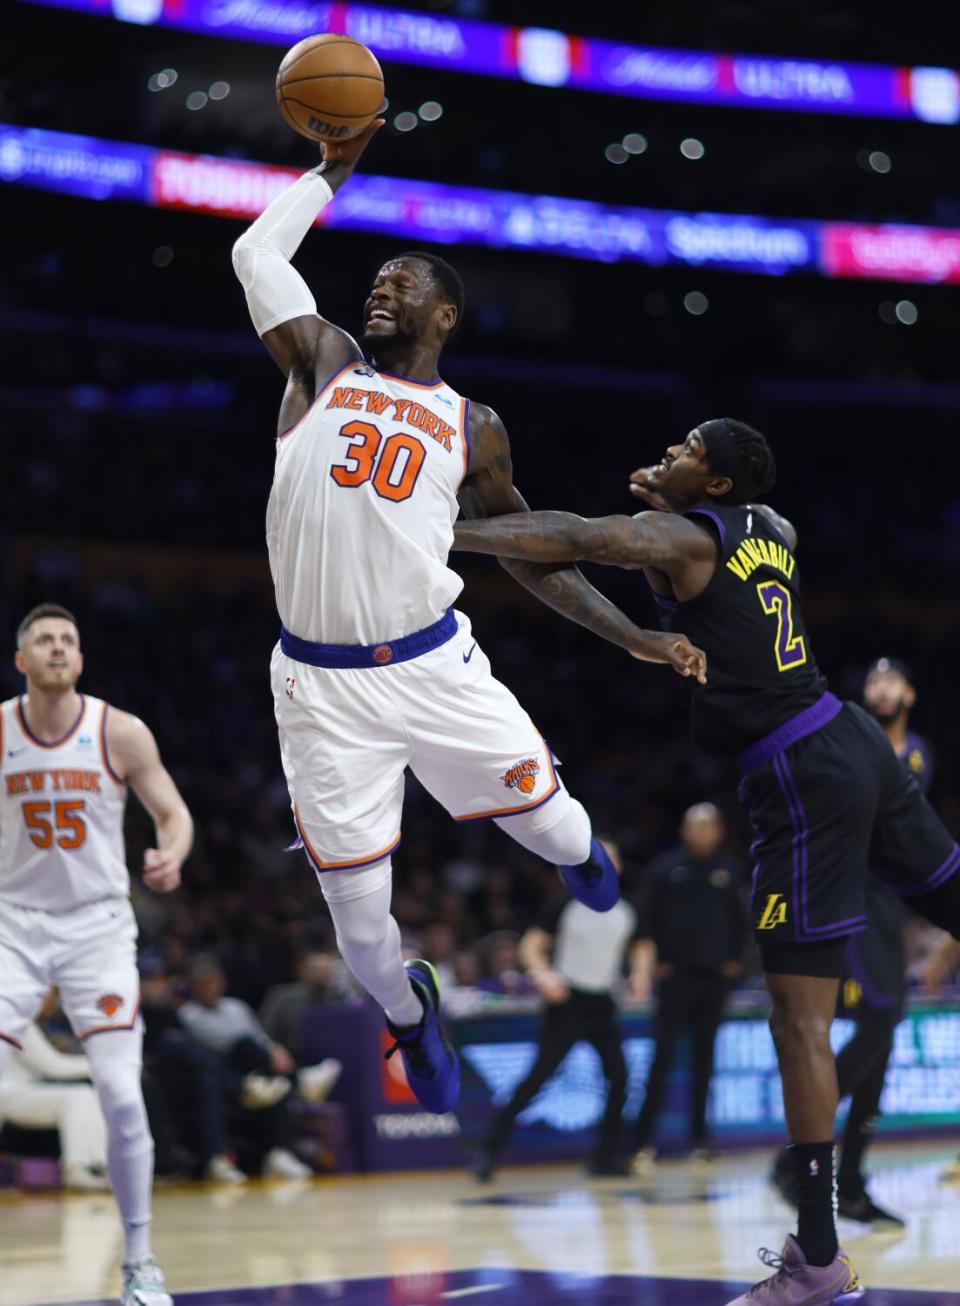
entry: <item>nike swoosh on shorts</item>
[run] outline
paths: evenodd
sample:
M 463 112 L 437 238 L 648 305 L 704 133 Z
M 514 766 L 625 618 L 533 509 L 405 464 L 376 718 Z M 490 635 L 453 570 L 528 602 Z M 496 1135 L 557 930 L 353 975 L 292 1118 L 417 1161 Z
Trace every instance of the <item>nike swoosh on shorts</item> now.
M 476 640 L 474 642 L 469 651 L 470 652 L 465 653 L 462 655 L 464 663 L 468 663 L 471 659 L 474 651 L 477 645 Z

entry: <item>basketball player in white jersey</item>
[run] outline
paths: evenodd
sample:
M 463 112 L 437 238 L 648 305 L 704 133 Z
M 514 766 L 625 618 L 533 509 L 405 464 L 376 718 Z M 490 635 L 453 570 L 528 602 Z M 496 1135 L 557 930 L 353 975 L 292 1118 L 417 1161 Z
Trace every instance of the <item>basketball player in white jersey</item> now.
M 438 375 L 438 359 L 462 309 L 462 287 L 454 268 L 435 255 L 418 252 L 390 259 L 379 271 L 364 307 L 364 341 L 373 359 L 369 365 L 351 335 L 320 317 L 312 293 L 289 261 L 321 210 L 345 181 L 381 120 L 356 139 L 323 146 L 324 162 L 277 197 L 234 245 L 233 260 L 258 334 L 288 380 L 280 411 L 276 469 L 267 518 L 269 556 L 282 628 L 271 666 L 282 759 L 298 832 L 333 916 L 340 951 L 352 972 L 384 1009 L 414 1093 L 429 1111 L 449 1111 L 457 1097 L 460 1072 L 437 1020 L 437 977 L 425 961 L 402 962 L 399 928 L 390 913 L 392 853 L 398 844 L 406 765 L 458 822 L 490 817 L 522 845 L 557 865 L 572 894 L 597 910 L 609 910 L 619 898 L 616 870 L 592 833 L 588 815 L 561 784 L 549 749 L 511 692 L 495 680 L 465 616 L 452 608 L 463 582 L 446 564 L 457 512 L 487 516 L 527 509 L 512 481 L 509 441 L 497 414 L 456 394 Z M 644 660 L 669 663 L 682 674 L 703 677 L 704 659 L 684 638 L 640 631 L 574 569 L 509 564 L 512 574 L 548 604 Z
M 123 1306 L 172 1306 L 149 1244 L 153 1148 L 141 1091 L 141 1042 L 135 920 L 130 901 L 122 821 L 129 786 L 153 818 L 158 844 L 144 855 L 144 883 L 158 894 L 175 890 L 192 841 L 192 818 L 161 760 L 151 731 L 135 717 L 75 689 L 83 666 L 77 622 L 64 607 L 44 603 L 27 614 L 17 631 L 16 667 L 26 678 L 26 694 L 0 704 L 0 1062 L 16 1048 L 52 984 L 59 987 L 62 1005 L 86 1054 L 107 1127 L 108 1174 L 124 1227 Z

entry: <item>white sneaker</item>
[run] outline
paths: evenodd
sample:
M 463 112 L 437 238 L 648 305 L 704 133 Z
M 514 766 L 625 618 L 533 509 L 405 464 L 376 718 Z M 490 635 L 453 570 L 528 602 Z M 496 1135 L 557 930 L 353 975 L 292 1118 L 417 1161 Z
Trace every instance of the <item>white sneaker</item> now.
M 652 1147 L 641 1148 L 631 1159 L 630 1166 L 631 1175 L 638 1177 L 650 1174 L 655 1168 L 657 1153 L 656 1149 Z
M 72 1189 L 87 1191 L 109 1191 L 110 1185 L 105 1173 L 98 1167 L 82 1165 L 71 1165 L 65 1167 L 63 1171 L 63 1184 Z
M 167 1291 L 163 1275 L 156 1261 L 151 1255 L 136 1262 L 124 1264 L 122 1268 L 123 1282 L 121 1301 L 123 1306 L 174 1306 L 173 1299 Z
M 271 1107 L 284 1098 L 291 1090 L 292 1085 L 290 1080 L 283 1077 L 274 1077 L 251 1073 L 245 1077 L 240 1098 L 240 1105 L 247 1109 L 254 1110 L 265 1109 Z
M 244 1185 L 247 1181 L 247 1176 L 233 1164 L 227 1156 L 220 1155 L 210 1158 L 205 1171 L 205 1178 L 211 1182 L 230 1185 Z
M 307 1179 L 313 1177 L 314 1172 L 286 1148 L 274 1148 L 267 1155 L 264 1166 L 264 1176 L 272 1178 L 295 1179 Z
M 303 1100 L 309 1103 L 320 1103 L 326 1099 L 340 1077 L 343 1067 L 339 1059 L 327 1058 L 316 1065 L 300 1069 L 297 1074 L 297 1088 Z

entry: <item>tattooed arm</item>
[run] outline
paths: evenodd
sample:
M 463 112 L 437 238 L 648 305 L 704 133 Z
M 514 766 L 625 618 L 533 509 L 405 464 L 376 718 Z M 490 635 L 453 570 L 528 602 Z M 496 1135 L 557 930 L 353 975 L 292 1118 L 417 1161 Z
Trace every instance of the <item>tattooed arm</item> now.
M 646 512 L 633 517 L 620 515 L 591 519 L 560 511 L 538 511 L 499 516 L 494 521 L 457 523 L 453 548 L 542 563 L 589 561 L 628 569 L 651 567 L 670 572 L 674 566 L 715 560 L 716 548 L 706 531 L 682 517 L 663 512 Z
M 669 664 L 682 675 L 694 675 L 702 682 L 705 678 L 705 657 L 681 635 L 646 631 L 634 625 L 620 610 L 593 587 L 573 565 L 561 558 L 532 558 L 521 553 L 500 560 L 503 566 L 517 581 L 555 611 L 643 660 Z M 514 484 L 509 439 L 500 418 L 491 410 L 477 403 L 470 406 L 471 448 L 470 471 L 461 488 L 459 497 L 463 519 L 498 518 L 507 513 L 510 520 L 530 522 L 533 515 Z M 469 523 L 457 525 L 458 540 L 460 530 L 470 531 Z M 453 547 L 473 548 L 471 542 Z

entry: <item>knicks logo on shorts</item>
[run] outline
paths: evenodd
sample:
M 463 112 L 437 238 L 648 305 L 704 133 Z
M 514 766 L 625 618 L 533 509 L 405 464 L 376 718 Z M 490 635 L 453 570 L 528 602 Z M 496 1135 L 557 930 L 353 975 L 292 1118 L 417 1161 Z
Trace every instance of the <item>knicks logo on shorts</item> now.
M 761 930 L 770 930 L 787 923 L 787 904 L 782 894 L 775 893 L 767 895 L 767 901 L 756 927 Z
M 540 765 L 533 757 L 522 760 L 509 768 L 500 778 L 507 789 L 516 789 L 526 795 L 533 794 L 537 782 L 536 778 L 540 771 Z
M 124 1004 L 124 997 L 115 993 L 109 993 L 101 996 L 94 1005 L 109 1018 L 112 1018 Z

